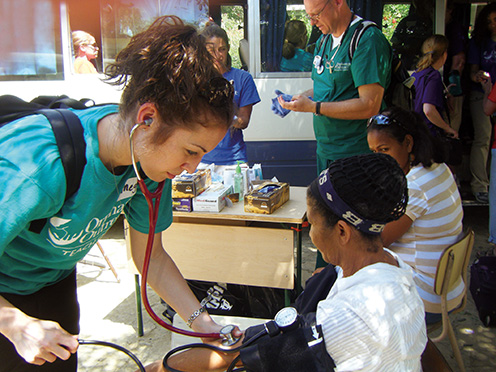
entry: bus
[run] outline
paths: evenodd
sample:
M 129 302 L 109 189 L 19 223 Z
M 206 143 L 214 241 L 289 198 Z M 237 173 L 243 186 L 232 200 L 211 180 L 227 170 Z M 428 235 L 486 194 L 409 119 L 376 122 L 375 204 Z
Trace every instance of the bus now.
M 303 0 L 51 0 L 1 0 L 0 5 L 0 27 L 2 34 L 0 41 L 0 94 L 14 94 L 28 101 L 40 95 L 67 95 L 74 98 L 92 98 L 96 103 L 119 102 L 121 92 L 116 88 L 103 82 L 105 68 L 134 35 L 144 29 L 160 15 L 173 14 L 200 28 L 209 20 L 215 21 L 228 31 L 231 46 L 230 53 L 234 66 L 248 70 L 254 78 L 261 100 L 253 109 L 250 125 L 244 132 L 250 164 L 261 163 L 265 179 L 275 178 L 296 186 L 307 186 L 316 176 L 316 145 L 312 122 L 312 114 L 292 112 L 283 119 L 271 112 L 271 106 L 276 90 L 291 94 L 299 93 L 312 88 L 311 71 L 282 72 L 279 65 L 286 21 L 293 19 L 303 20 L 307 26 L 309 50 L 316 36 L 306 17 Z M 412 6 L 411 1 L 347 0 L 355 13 L 378 24 L 388 39 L 392 40 L 397 24 L 409 13 Z M 95 37 L 100 52 L 94 64 L 99 74 L 75 74 L 71 31 L 84 30 Z M 444 33 L 446 0 L 413 0 L 429 5 L 432 21 L 428 33 Z M 461 20 L 469 29 L 473 23 L 476 11 L 483 3 L 455 0 L 460 9 Z

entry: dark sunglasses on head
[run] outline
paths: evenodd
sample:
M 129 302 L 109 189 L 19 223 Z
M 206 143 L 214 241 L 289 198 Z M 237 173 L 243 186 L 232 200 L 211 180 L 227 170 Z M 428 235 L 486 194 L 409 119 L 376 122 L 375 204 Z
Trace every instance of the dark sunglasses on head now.
M 234 93 L 234 89 L 232 85 L 229 81 L 222 77 L 215 77 L 210 80 L 206 85 L 206 87 L 201 90 L 200 93 L 203 97 L 207 99 L 209 104 L 216 107 L 220 107 L 227 104 L 231 104 L 233 100 Z
M 383 126 L 388 126 L 392 124 L 393 124 L 400 128 L 407 133 L 411 132 L 401 123 L 395 119 L 394 119 L 382 114 L 378 114 L 378 115 L 373 116 L 368 120 L 367 124 L 367 128 L 368 128 L 372 125 Z

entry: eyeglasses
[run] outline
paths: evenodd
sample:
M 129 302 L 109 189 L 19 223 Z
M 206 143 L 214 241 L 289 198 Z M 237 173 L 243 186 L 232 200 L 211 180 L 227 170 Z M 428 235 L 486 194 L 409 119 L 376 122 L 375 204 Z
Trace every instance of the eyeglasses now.
M 220 107 L 232 103 L 234 96 L 234 88 L 229 81 L 222 77 L 215 77 L 210 80 L 205 88 L 200 91 L 200 93 L 203 97 L 207 99 L 209 104 L 215 107 Z
M 96 43 L 92 44 L 83 44 L 86 46 L 90 47 L 94 50 L 99 49 Z
M 311 21 L 318 22 L 320 19 L 322 13 L 325 9 L 327 5 L 329 2 L 329 0 L 327 0 L 327 1 L 322 9 L 316 14 L 311 16 L 307 14 L 307 17 L 309 21 Z

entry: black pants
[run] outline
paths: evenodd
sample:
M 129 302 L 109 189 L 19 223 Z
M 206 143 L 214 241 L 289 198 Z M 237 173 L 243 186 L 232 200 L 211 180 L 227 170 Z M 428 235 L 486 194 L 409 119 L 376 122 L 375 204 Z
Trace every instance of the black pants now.
M 28 315 L 43 320 L 50 320 L 59 323 L 61 327 L 71 334 L 79 334 L 79 305 L 77 300 L 76 283 L 76 272 L 74 271 L 65 279 L 53 285 L 44 288 L 30 295 L 20 295 L 0 293 L 4 298 L 16 307 Z M 73 354 L 66 362 L 58 358 L 53 364 L 47 362 L 43 365 L 39 366 L 27 363 L 16 351 L 13 345 L 7 338 L 0 334 L 0 372 L 70 372 L 77 371 L 77 354 Z

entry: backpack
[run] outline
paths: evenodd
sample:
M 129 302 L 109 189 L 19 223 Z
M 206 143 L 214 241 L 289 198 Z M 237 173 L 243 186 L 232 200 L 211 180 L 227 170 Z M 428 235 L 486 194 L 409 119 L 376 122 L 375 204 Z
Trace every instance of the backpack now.
M 84 138 L 83 128 L 77 115 L 66 108 L 84 109 L 88 107 L 87 103 L 93 101 L 86 99 L 79 100 L 72 99 L 66 96 L 40 96 L 34 99 L 29 103 L 15 96 L 9 95 L 4 95 L 0 97 L 0 128 L 13 121 L 32 114 L 43 114 L 49 121 L 53 130 L 63 166 L 66 180 L 66 190 L 65 201 L 71 197 L 79 189 L 84 168 L 86 164 L 86 144 Z M 36 221 L 31 221 L 29 230 L 36 233 L 40 233 L 47 221 L 47 217 Z
M 385 90 L 383 99 L 386 103 L 387 107 L 396 106 L 411 111 L 413 110 L 413 103 L 415 96 L 415 89 L 414 85 L 415 79 L 409 73 L 406 67 L 402 63 L 401 59 L 397 55 L 393 55 L 391 70 L 390 83 L 387 89 Z M 351 60 L 357 47 L 361 37 L 368 28 L 373 26 L 378 28 L 377 24 L 371 21 L 364 20 L 356 27 L 351 40 L 348 53 Z
M 495 299 L 496 295 L 496 256 L 481 256 L 470 266 L 470 284 L 469 288 L 478 311 L 479 317 L 485 327 L 496 327 L 496 303 Z

